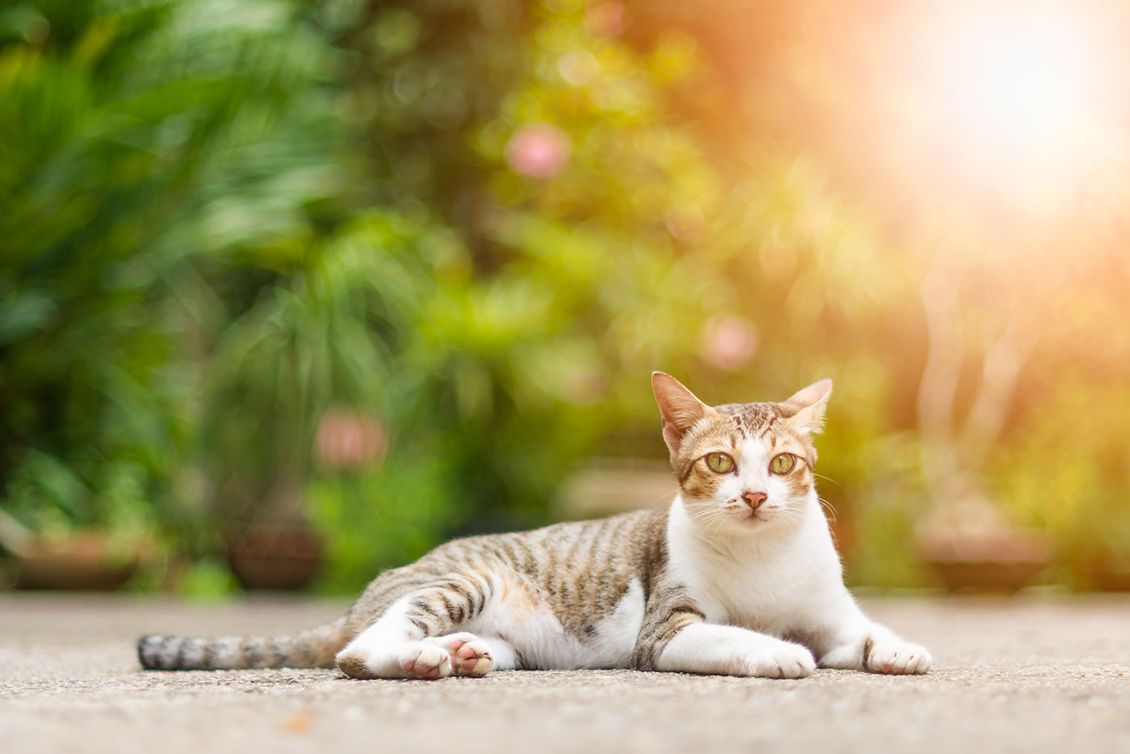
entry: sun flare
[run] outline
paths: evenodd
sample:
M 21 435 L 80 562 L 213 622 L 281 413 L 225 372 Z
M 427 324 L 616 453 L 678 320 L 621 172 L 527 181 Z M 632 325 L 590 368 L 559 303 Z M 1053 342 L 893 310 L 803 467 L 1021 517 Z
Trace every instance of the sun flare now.
M 1069 175 L 1079 178 L 1104 144 L 1104 99 L 1113 85 L 1108 79 L 1103 40 L 1089 17 L 1070 4 L 992 4 L 978 4 L 964 13 L 951 14 L 933 33 L 934 68 L 938 76 L 938 106 L 953 147 L 994 174 L 1005 172 L 1028 179 L 1035 173 L 1060 180 Z

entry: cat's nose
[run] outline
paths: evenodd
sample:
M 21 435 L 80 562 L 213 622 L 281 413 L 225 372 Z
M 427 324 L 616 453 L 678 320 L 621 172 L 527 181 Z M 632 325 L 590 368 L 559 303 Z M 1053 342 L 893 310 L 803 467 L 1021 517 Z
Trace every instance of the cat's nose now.
M 749 506 L 752 511 L 756 511 L 762 503 L 764 503 L 767 498 L 767 493 L 760 491 L 746 491 L 742 493 L 742 498 Z

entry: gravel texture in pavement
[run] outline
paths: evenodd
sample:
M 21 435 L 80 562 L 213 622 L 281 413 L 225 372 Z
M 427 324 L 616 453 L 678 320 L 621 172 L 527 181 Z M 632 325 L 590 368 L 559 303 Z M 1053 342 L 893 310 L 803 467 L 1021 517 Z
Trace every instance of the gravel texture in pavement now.
M 1011 599 L 871 598 L 862 601 L 872 616 L 934 652 L 935 668 L 927 677 L 888 677 L 822 669 L 806 680 L 786 681 L 615 671 L 494 673 L 484 678 L 433 681 L 350 681 L 336 671 L 284 670 L 161 673 L 140 671 L 134 652 L 134 638 L 143 633 L 221 634 L 286 632 L 334 619 L 346 606 L 342 603 L 255 599 L 213 606 L 115 596 L 97 597 L 0 593 L 0 750 L 6 754 L 66 751 L 95 753 L 260 752 L 584 752 L 856 752 L 1130 752 L 1130 600 L 1110 597 L 1031 597 Z

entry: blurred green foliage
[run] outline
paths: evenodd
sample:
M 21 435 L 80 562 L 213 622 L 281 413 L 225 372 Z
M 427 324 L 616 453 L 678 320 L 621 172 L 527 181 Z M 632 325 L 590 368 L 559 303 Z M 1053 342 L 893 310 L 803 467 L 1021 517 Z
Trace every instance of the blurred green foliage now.
M 663 457 L 647 375 L 663 367 L 715 402 L 781 398 L 823 375 L 837 379 L 827 436 L 820 441 L 824 487 L 856 579 L 890 586 L 922 583 L 911 542 L 932 493 L 921 468 L 914 402 L 926 351 L 918 284 L 932 262 L 836 193 L 821 162 L 782 138 L 766 109 L 727 106 L 725 92 L 741 77 L 723 53 L 703 43 L 729 19 L 729 4 L 706 32 L 666 4 L 449 0 L 292 2 L 288 0 L 26 0 L 0 11 L 0 505 L 37 532 L 101 527 L 156 536 L 169 559 L 189 561 L 181 586 L 192 593 L 219 594 L 232 584 L 217 561 L 226 532 L 261 521 L 310 522 L 326 534 L 329 560 L 322 588 L 349 593 L 383 567 L 403 563 L 451 535 L 535 525 L 549 520 L 561 481 L 586 456 Z M 977 453 L 993 459 L 993 487 L 1020 521 L 1057 532 L 1066 564 L 1096 536 L 1124 552 L 1130 540 L 1118 502 L 1130 489 L 1125 450 L 1115 439 L 1130 415 L 1073 422 L 1088 388 L 1085 379 L 1050 399 L 1055 426 L 1036 413 L 1022 416 L 1000 447 Z M 1066 436 L 1095 452 L 1066 465 L 1054 463 Z M 1000 263 L 992 281 L 1005 286 L 1010 268 Z
M 34 527 L 116 525 L 124 509 L 149 524 L 181 520 L 175 485 L 193 447 L 193 375 L 210 329 L 227 326 L 227 311 L 216 321 L 218 290 L 201 277 L 210 269 L 240 262 L 220 258 L 253 234 L 258 245 L 298 236 L 303 227 L 285 215 L 303 212 L 304 204 L 335 195 L 324 176 L 336 170 L 325 132 L 327 117 L 311 118 L 295 109 L 294 91 L 313 93 L 327 70 L 326 52 L 295 28 L 293 10 L 280 3 L 243 3 L 230 10 L 225 3 L 83 2 L 8 3 L 0 17 L 0 225 L 4 240 L 0 293 L 0 432 L 6 439 L 0 460 L 7 504 Z M 299 141 L 314 135 L 313 147 Z
M 1016 430 L 1017 441 L 1001 454 L 1000 468 L 994 479 L 1003 500 L 1007 501 L 1018 519 L 1038 529 L 1052 533 L 1062 553 L 1057 563 L 1057 579 L 1081 588 L 1094 587 L 1095 569 L 1110 564 L 1125 569 L 1130 533 L 1130 506 L 1126 506 L 1126 490 L 1130 488 L 1130 446 L 1109 426 L 1130 426 L 1130 405 L 1124 388 L 1104 390 L 1072 380 L 1059 385 L 1037 416 L 1032 416 Z

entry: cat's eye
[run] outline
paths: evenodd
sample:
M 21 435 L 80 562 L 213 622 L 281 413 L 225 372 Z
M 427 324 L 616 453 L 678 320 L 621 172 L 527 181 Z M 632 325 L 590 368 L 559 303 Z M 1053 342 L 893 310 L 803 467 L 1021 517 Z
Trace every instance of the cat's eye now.
M 725 474 L 733 471 L 735 467 L 734 459 L 730 455 L 720 452 L 714 452 L 708 454 L 704 457 L 707 467 L 712 471 L 719 474 Z
M 786 474 L 792 471 L 796 465 L 797 457 L 790 453 L 782 453 L 775 456 L 770 462 L 769 469 L 772 473 L 780 475 Z

